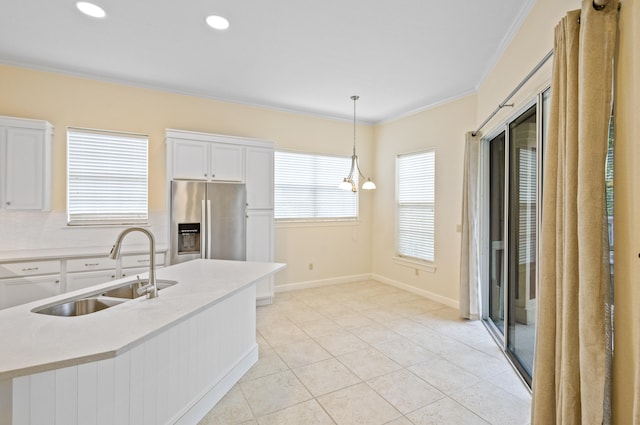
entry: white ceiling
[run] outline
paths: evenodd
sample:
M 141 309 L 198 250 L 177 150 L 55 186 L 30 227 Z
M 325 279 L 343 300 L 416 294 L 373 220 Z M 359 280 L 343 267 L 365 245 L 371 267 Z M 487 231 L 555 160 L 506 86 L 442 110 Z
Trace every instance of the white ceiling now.
M 359 94 L 357 120 L 376 123 L 476 91 L 536 0 L 133 0 L 94 0 L 108 12 L 106 19 L 94 19 L 81 14 L 74 6 L 75 0 L 0 0 L 0 62 L 229 101 L 328 117 L 352 118 L 353 106 L 350 95 Z M 212 13 L 228 18 L 232 27 L 222 32 L 207 27 L 203 19 Z

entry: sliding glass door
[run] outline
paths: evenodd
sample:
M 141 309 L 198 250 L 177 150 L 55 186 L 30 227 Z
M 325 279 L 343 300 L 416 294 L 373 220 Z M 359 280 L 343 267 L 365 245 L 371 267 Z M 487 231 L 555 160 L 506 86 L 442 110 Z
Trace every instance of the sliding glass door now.
M 488 294 L 489 318 L 500 334 L 504 335 L 504 299 L 505 294 L 504 287 L 504 265 L 505 227 L 505 133 L 501 132 L 489 142 L 489 220 L 489 251 L 490 255 L 489 264 L 489 290 L 484 292 Z
M 537 177 L 537 105 L 534 105 L 509 125 L 509 162 L 508 249 L 508 324 L 508 334 L 507 343 L 508 353 L 514 357 L 529 379 L 532 374 L 535 333 L 537 258 L 537 196 L 538 192 Z
M 535 323 L 537 302 L 538 248 L 538 225 L 540 217 L 541 166 L 544 134 L 546 129 L 546 108 L 549 94 L 547 90 L 535 101 L 509 121 L 492 135 L 484 139 L 485 173 L 488 190 L 488 200 L 486 204 L 486 241 L 487 259 L 484 295 L 485 320 L 524 379 L 531 384 L 535 338 Z

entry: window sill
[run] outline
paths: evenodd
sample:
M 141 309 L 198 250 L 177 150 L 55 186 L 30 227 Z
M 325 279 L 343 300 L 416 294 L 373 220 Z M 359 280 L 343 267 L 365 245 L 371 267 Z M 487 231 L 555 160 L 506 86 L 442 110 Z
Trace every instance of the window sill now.
M 391 259 L 397 264 L 405 267 L 417 269 L 432 273 L 435 273 L 437 269 L 433 263 L 419 260 L 396 256 Z

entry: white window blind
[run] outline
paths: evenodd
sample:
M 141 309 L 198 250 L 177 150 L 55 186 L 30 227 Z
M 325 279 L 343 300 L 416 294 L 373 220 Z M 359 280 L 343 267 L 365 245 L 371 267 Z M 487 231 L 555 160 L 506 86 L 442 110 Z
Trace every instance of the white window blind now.
M 518 185 L 519 195 L 518 205 L 519 209 L 519 220 L 518 224 L 519 230 L 519 263 L 523 264 L 535 262 L 536 236 L 537 232 L 536 225 L 537 177 L 537 153 L 535 148 L 518 148 L 518 169 L 517 169 L 519 181 Z
M 397 217 L 398 255 L 428 261 L 434 261 L 435 229 L 435 152 L 432 150 L 416 153 L 397 156 Z
M 357 193 L 342 190 L 338 188 L 339 184 L 349 172 L 351 158 L 347 157 L 276 151 L 274 169 L 274 213 L 276 219 L 353 219 L 357 217 L 358 203 Z
M 148 137 L 143 135 L 76 128 L 69 127 L 67 131 L 67 222 L 71 225 L 114 224 L 143 224 L 148 222 Z

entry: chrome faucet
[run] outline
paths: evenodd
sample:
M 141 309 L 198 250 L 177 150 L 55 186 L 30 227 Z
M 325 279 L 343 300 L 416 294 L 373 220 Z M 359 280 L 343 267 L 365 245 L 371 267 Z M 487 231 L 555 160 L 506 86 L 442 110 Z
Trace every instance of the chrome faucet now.
M 158 296 L 158 292 L 155 274 L 155 240 L 153 234 L 149 231 L 143 228 L 137 227 L 132 227 L 124 230 L 120 233 L 108 256 L 112 259 L 118 259 L 120 256 L 121 245 L 125 236 L 130 233 L 136 231 L 143 233 L 149 238 L 149 253 L 150 257 L 149 268 L 149 279 L 147 285 L 141 286 L 137 291 L 140 296 L 146 293 L 147 298 L 154 298 Z

